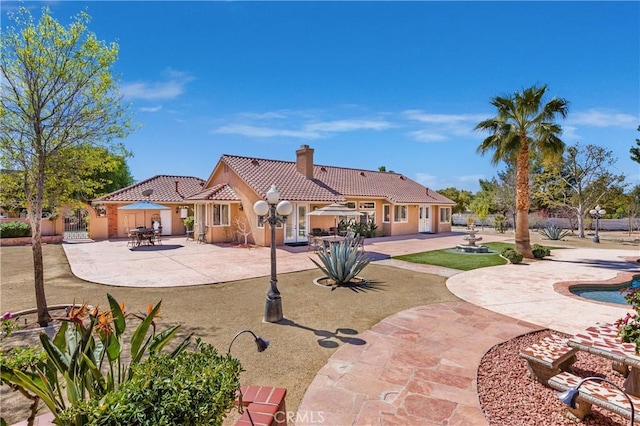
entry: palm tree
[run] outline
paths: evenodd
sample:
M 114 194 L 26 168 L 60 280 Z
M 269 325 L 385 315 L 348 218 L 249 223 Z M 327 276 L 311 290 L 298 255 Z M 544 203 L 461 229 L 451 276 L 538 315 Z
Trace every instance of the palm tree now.
M 530 161 L 533 156 L 539 155 L 546 160 L 561 159 L 565 144 L 559 137 L 562 132 L 562 127 L 553 121 L 559 115 L 565 118 L 568 111 L 568 101 L 561 98 L 554 98 L 543 105 L 543 99 L 547 89 L 547 85 L 529 87 L 510 96 L 492 98 L 490 102 L 497 110 L 497 116 L 480 122 L 474 129 L 488 131 L 493 133 L 481 143 L 477 151 L 483 155 L 493 150 L 492 163 L 497 164 L 501 161 L 516 164 L 516 227 L 515 234 L 516 250 L 528 258 L 533 258 L 530 242 L 528 215 L 530 206 L 529 173 Z

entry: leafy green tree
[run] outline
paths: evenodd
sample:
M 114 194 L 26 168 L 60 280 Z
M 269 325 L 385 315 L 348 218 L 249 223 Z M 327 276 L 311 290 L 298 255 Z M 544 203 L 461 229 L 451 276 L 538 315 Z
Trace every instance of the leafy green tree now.
M 467 190 L 459 190 L 453 187 L 437 190 L 437 192 L 446 197 L 457 203 L 456 204 L 451 211 L 455 214 L 461 214 L 466 213 L 473 198 L 473 194 Z
M 625 206 L 628 220 L 628 232 L 630 236 L 633 232 L 634 226 L 640 231 L 640 226 L 636 220 L 636 219 L 640 213 L 640 185 L 636 185 L 626 196 L 626 200 L 627 202 Z
M 476 194 L 471 202 L 469 207 L 472 212 L 475 213 L 478 218 L 481 222 L 481 228 L 483 231 L 485 222 L 489 214 L 492 205 L 492 201 L 493 195 L 490 182 L 488 181 L 481 180 L 481 190 Z
M 379 166 L 378 169 L 378 171 L 383 172 L 394 173 L 394 171 L 392 170 L 387 171 L 386 168 L 386 166 Z
M 132 129 L 128 108 L 124 106 L 111 70 L 118 56 L 118 47 L 116 43 L 107 44 L 97 39 L 96 35 L 86 30 L 90 17 L 85 13 L 78 14 L 66 28 L 53 18 L 49 9 L 45 7 L 37 23 L 25 7 L 10 17 L 16 26 L 6 28 L 1 35 L 0 53 L 3 59 L 0 65 L 2 91 L 0 97 L 0 147 L 4 168 L 18 171 L 30 218 L 40 218 L 48 199 L 55 199 L 57 194 L 50 196 L 47 191 L 56 185 L 56 179 L 69 179 L 71 173 L 87 169 L 87 163 L 94 159 L 87 151 L 90 147 L 101 146 L 114 152 L 123 152 L 123 146 L 115 143 L 113 139 L 124 138 Z M 50 320 L 45 297 L 40 220 L 31 220 L 36 303 L 39 324 L 45 326 Z M 67 181 L 62 181 L 60 186 L 66 185 Z
M 640 163 L 640 139 L 636 139 L 636 147 L 632 147 L 630 150 L 631 158 L 634 162 Z M 640 125 L 637 130 L 640 131 Z
M 498 177 L 492 180 L 492 194 L 493 192 L 492 202 L 494 210 L 504 216 L 511 218 L 512 223 L 515 223 L 516 219 L 516 210 L 515 206 L 516 194 L 515 188 L 516 186 L 516 173 L 514 165 L 508 165 L 505 170 L 498 172 Z
M 612 208 L 603 204 L 608 194 L 616 194 L 616 187 L 620 187 L 618 192 L 622 192 L 621 186 L 625 179 L 624 175 L 616 175 L 610 171 L 617 160 L 610 151 L 602 147 L 590 144 L 585 146 L 576 144 L 567 148 L 561 164 L 560 172 L 555 180 L 551 178 L 547 184 L 549 195 L 559 197 L 559 201 L 569 207 L 574 213 L 577 220 L 579 237 L 584 239 L 584 218 L 588 216 L 588 212 L 597 204 L 602 204 L 605 208 Z
M 557 116 L 566 117 L 568 110 L 568 102 L 561 98 L 554 98 L 544 104 L 543 102 L 547 89 L 546 85 L 531 87 L 507 96 L 493 97 L 490 102 L 497 110 L 497 115 L 478 124 L 474 129 L 492 132 L 478 147 L 478 152 L 483 155 L 493 151 L 492 163 L 497 164 L 502 161 L 516 165 L 516 210 L 515 237 L 516 249 L 528 258 L 533 258 L 530 241 L 528 214 L 530 207 L 530 193 L 529 174 L 532 155 L 538 154 L 545 159 L 560 158 L 564 149 L 564 143 L 559 137 L 562 131 L 561 126 L 553 122 Z

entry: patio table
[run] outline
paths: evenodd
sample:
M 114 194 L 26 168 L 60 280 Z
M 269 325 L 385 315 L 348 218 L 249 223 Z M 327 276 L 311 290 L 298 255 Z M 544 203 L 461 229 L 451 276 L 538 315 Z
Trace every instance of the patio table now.
M 135 236 L 136 247 L 140 246 L 143 242 L 147 241 L 147 244 L 154 245 L 154 239 L 156 230 L 152 228 L 138 228 L 130 230 L 130 235 L 134 238 Z
M 571 347 L 603 357 L 612 361 L 614 370 L 627 374 L 627 367 L 630 367 L 630 371 L 625 381 L 624 386 L 625 390 L 630 394 L 636 396 L 640 396 L 640 356 L 636 354 L 636 345 L 633 343 L 623 343 L 618 334 L 618 329 L 616 325 L 609 323 L 598 323 L 569 338 L 567 344 Z

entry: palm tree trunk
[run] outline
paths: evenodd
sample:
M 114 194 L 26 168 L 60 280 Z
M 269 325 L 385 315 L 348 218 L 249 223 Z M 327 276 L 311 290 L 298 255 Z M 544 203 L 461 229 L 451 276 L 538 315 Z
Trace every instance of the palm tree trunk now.
M 525 258 L 534 258 L 531 248 L 528 217 L 530 205 L 529 192 L 529 148 L 527 134 L 521 134 L 521 148 L 517 156 L 516 171 L 516 218 L 515 241 L 515 250 L 523 254 Z

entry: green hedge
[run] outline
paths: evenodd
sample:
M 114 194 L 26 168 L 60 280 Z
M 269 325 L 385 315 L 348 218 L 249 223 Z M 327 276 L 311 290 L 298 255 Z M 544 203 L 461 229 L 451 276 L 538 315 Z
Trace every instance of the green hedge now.
M 15 222 L 8 222 L 0 224 L 0 238 L 6 238 L 27 237 L 31 236 L 31 227 L 26 223 L 17 221 Z
M 78 424 L 77 419 L 82 419 L 82 424 L 101 426 L 135 425 L 142 426 L 177 425 L 221 425 L 228 412 L 234 405 L 234 401 L 239 384 L 239 374 L 243 370 L 238 360 L 227 355 L 220 355 L 214 347 L 198 340 L 197 350 L 193 351 L 186 351 L 174 357 L 164 353 L 155 353 L 144 361 L 132 367 L 133 377 L 114 392 L 108 394 L 100 400 L 93 399 L 87 402 L 82 402 L 66 410 L 61 417 L 69 424 Z

